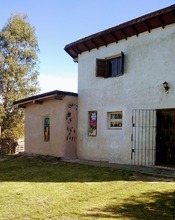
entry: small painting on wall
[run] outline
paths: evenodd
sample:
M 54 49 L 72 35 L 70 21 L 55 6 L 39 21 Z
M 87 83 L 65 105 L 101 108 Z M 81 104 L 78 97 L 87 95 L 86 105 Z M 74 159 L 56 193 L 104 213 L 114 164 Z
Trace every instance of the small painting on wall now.
M 88 135 L 91 136 L 96 136 L 97 134 L 97 111 L 89 111 L 89 124 Z

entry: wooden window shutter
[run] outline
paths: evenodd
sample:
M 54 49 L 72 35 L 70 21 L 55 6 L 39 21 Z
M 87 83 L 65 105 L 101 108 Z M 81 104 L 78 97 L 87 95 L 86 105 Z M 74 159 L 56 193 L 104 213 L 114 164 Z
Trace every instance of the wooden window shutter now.
M 96 59 L 96 77 L 106 77 L 107 67 L 107 60 L 103 59 Z
M 121 65 L 120 70 L 121 68 L 121 74 L 124 74 L 124 54 L 121 50 Z

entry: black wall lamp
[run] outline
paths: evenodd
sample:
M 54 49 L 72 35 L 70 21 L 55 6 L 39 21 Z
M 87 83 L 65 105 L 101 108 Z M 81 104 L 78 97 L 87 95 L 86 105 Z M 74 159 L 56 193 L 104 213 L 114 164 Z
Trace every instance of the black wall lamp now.
M 163 84 L 163 86 L 166 92 L 168 92 L 170 88 L 168 83 L 165 81 Z

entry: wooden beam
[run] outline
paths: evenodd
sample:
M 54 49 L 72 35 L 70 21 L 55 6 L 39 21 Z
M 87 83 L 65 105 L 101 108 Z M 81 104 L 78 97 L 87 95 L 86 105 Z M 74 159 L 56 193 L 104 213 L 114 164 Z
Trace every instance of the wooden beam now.
M 89 40 L 94 44 L 95 48 L 99 49 L 99 46 L 95 43 L 96 42 L 92 39 Z
M 70 47 L 72 48 L 77 55 L 82 53 L 76 48 L 78 47 L 75 46 Z
M 37 100 L 33 100 L 33 104 L 42 104 L 43 102 L 44 101 Z
M 149 33 L 151 32 L 151 28 L 149 26 L 147 21 L 145 19 L 143 22 L 146 28 Z
M 90 53 L 91 48 L 90 50 L 89 46 L 85 43 L 87 42 L 83 42 L 83 44 Z
M 118 39 L 112 31 L 110 34 L 115 41 L 117 43 L 118 43 Z
M 102 36 L 100 36 L 98 37 L 102 40 L 106 47 L 107 47 L 108 44 Z
M 23 105 L 18 105 L 18 108 L 21 108 L 25 109 L 27 107 Z
M 157 17 L 163 29 L 164 29 L 165 26 L 163 21 L 160 15 L 159 17 Z
M 52 98 L 55 100 L 64 100 L 62 99 L 66 96 L 64 95 L 60 95 L 62 94 L 58 95 L 60 94 L 56 95 Z
M 126 40 L 127 40 L 127 36 L 125 32 L 123 32 L 125 31 L 121 29 L 118 31 L 120 31 Z
M 137 38 L 139 34 L 138 31 L 134 25 L 131 26 L 131 27 L 137 36 Z
M 174 11 L 173 9 L 172 14 L 175 21 L 175 10 Z

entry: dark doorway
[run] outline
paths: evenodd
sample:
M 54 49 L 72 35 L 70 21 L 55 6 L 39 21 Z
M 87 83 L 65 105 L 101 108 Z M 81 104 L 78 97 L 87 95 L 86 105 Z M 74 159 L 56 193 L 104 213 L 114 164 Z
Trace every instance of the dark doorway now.
M 157 113 L 157 134 L 156 153 L 156 165 L 175 165 L 175 110 L 158 110 Z

